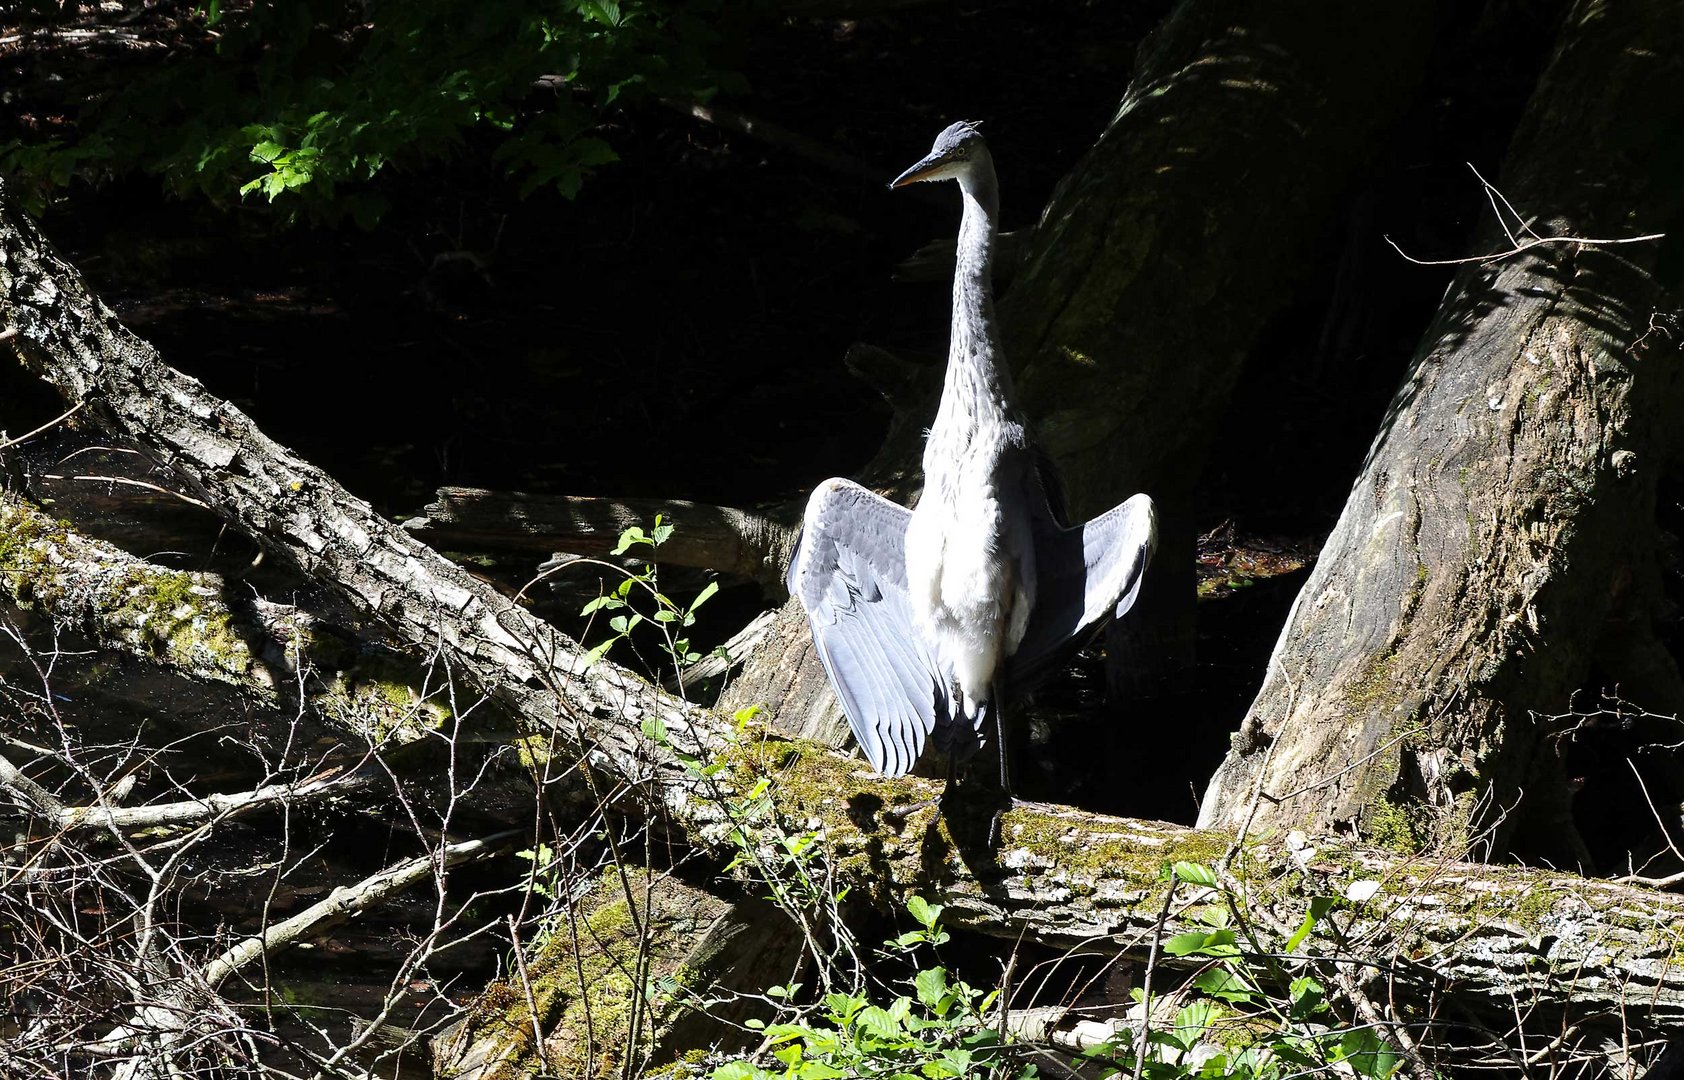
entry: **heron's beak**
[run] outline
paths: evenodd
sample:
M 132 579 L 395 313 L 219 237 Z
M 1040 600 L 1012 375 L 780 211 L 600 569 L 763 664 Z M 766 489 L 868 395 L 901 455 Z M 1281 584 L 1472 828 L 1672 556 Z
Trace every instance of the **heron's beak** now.
M 917 182 L 942 178 L 942 168 L 949 163 L 943 158 L 931 154 L 899 175 L 888 185 L 890 189 L 900 188 Z

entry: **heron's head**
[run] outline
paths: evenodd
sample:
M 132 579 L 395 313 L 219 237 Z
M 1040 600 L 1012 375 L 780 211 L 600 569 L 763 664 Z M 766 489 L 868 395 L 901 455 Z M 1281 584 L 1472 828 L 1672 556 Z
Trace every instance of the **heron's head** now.
M 929 153 L 890 183 L 890 188 L 899 188 L 916 182 L 961 179 L 967 175 L 973 167 L 987 162 L 989 157 L 987 146 L 975 121 L 961 121 L 947 127 L 937 136 Z

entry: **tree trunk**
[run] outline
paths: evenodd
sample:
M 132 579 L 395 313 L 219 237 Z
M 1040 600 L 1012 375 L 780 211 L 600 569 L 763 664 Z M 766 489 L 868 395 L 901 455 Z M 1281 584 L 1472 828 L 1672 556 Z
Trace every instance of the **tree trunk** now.
M 1126 626 L 1129 661 L 1170 673 L 1190 662 L 1194 592 L 1194 487 L 1236 381 L 1267 326 L 1330 243 L 1338 218 L 1328 213 L 1408 106 L 1426 68 L 1437 11 L 1430 1 L 1374 5 L 1188 0 L 1141 47 L 1136 71 L 1114 120 L 1057 191 L 1043 215 L 1029 257 L 1002 306 L 1008 354 L 1019 368 L 1023 400 L 1046 448 L 1061 466 L 1075 517 L 1091 517 L 1138 490 L 1151 494 L 1160 509 L 1160 547 L 1135 615 Z
M 1387 833 L 1409 842 L 1444 841 L 1455 851 L 1489 828 L 1495 852 L 1513 849 L 1566 866 L 1592 862 L 1572 825 L 1564 756 L 1573 740 L 1543 719 L 1566 713 L 1596 667 L 1636 704 L 1669 711 L 1684 707 L 1684 688 L 1651 628 L 1663 602 L 1656 558 L 1655 491 L 1673 456 L 1684 394 L 1677 323 L 1663 311 L 1679 301 L 1678 259 L 1662 270 L 1662 248 L 1646 244 L 1543 243 L 1506 258 L 1472 262 L 1461 271 L 1419 349 L 1335 528 L 1279 639 L 1264 685 L 1202 805 L 1203 826 L 1237 828 L 1261 790 L 1255 826 Z M 1575 8 L 1507 156 L 1500 192 L 1533 225 L 1519 236 L 1628 237 L 1676 228 L 1684 202 L 1678 132 L 1684 120 L 1684 27 L 1675 4 L 1653 0 L 1613 8 L 1585 1 Z M 1668 752 L 1644 767 L 1656 805 L 1684 797 Z M 1486 228 L 1483 251 L 1515 246 L 1495 228 Z M 1641 825 L 1654 817 L 1637 801 L 1632 814 Z
M 663 564 L 712 569 L 755 581 L 780 596 L 797 529 L 789 523 L 754 512 L 677 500 L 609 499 L 578 496 L 534 495 L 459 487 L 440 488 L 422 515 L 402 523 L 410 533 L 440 549 L 500 549 L 547 553 L 561 552 L 598 557 L 611 556 L 623 531 L 634 524 L 648 529 L 658 514 L 676 529 L 651 559 Z

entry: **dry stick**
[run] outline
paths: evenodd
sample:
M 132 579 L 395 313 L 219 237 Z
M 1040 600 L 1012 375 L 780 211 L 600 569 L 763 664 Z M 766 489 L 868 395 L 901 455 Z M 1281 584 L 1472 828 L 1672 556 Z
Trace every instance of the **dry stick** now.
M 348 919 L 427 877 L 430 873 L 495 854 L 510 840 L 522 834 L 512 829 L 474 840 L 460 842 L 389 867 L 350 886 L 337 886 L 325 899 L 237 944 L 207 963 L 201 970 L 201 979 L 213 988 L 272 949 L 291 944 L 315 930 Z
M 1669 831 L 1662 816 L 1658 811 L 1648 791 L 1642 775 L 1631 758 L 1627 756 L 1626 761 L 1634 776 L 1655 821 L 1660 828 L 1667 847 L 1675 857 L 1684 860 L 1684 855 L 1673 842 Z
M 1009 1008 L 1013 981 L 1022 939 L 1020 934 L 1018 942 L 1014 944 L 1001 978 L 999 1002 L 995 1028 L 1002 1046 L 1006 1043 Z
M 19 770 L 4 756 L 0 754 L 0 787 L 14 793 L 57 827 L 63 827 L 58 824 L 74 812 L 55 796 Z
M 205 502 L 180 492 L 147 482 L 128 478 L 104 475 L 71 475 L 42 473 L 38 474 L 42 479 L 105 483 L 109 484 L 136 487 L 171 496 L 198 507 L 209 509 L 209 505 Z
M 10 439 L 0 440 L 0 450 L 6 450 L 18 445 L 37 435 L 44 433 L 79 412 L 84 406 L 85 402 L 78 402 L 51 420 L 24 434 Z M 17 335 L 16 329 L 9 329 L 0 333 L 0 342 Z
M 1152 1011 L 1151 988 L 1164 927 L 1172 904 L 1177 884 L 1172 868 L 1170 881 L 1151 940 L 1148 957 L 1142 980 L 1142 1022 L 1135 1048 L 1135 1062 L 1131 1080 L 1141 1080 L 1149 1043 L 1148 1038 Z
M 519 932 L 519 926 L 515 916 L 509 915 L 507 919 L 516 966 L 528 1010 L 534 1043 L 534 1050 L 545 1072 L 550 1072 L 551 1068 L 537 1007 L 522 949 Z
M 315 800 L 370 785 L 374 778 L 353 773 L 337 773 L 316 777 L 297 784 L 275 784 L 236 794 L 210 794 L 192 799 L 133 807 L 97 806 L 73 806 L 62 803 L 0 756 L 0 788 L 10 789 L 29 801 L 54 828 L 68 830 L 92 828 L 125 830 L 196 824 L 215 818 L 229 818 L 293 800 Z
M 1424 260 L 1410 256 L 1388 236 L 1383 237 L 1398 254 L 1413 264 L 1427 266 L 1446 266 L 1492 262 L 1511 257 L 1534 247 L 1552 243 L 1574 243 L 1584 246 L 1601 246 L 1644 242 L 1664 239 L 1665 233 L 1648 234 L 1636 237 L 1603 239 L 1568 236 L 1541 236 L 1530 227 L 1534 218 L 1525 218 L 1498 188 L 1485 178 L 1471 162 L 1467 165 L 1482 185 L 1495 218 L 1512 245 L 1510 250 L 1492 254 L 1443 260 Z M 1505 209 L 1513 216 L 1521 231 L 1531 235 L 1531 240 L 1519 241 L 1501 212 Z

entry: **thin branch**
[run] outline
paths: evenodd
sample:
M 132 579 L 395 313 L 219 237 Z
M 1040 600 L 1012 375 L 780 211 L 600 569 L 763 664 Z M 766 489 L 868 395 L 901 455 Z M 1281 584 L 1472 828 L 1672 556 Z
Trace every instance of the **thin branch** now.
M 1604 246 L 1655 241 L 1664 238 L 1664 232 L 1626 238 L 1585 238 L 1566 235 L 1542 236 L 1530 227 L 1533 220 L 1524 217 L 1498 188 L 1485 178 L 1471 162 L 1467 165 L 1483 187 L 1494 216 L 1511 245 L 1509 250 L 1492 254 L 1440 260 L 1421 259 L 1410 255 L 1388 236 L 1382 238 L 1409 263 L 1425 266 L 1448 266 L 1494 262 L 1514 256 L 1532 248 L 1553 243 L 1572 243 L 1587 246 Z M 1529 234 L 1533 239 L 1522 241 L 1516 239 L 1516 230 L 1511 229 L 1503 213 L 1504 208 L 1512 215 L 1521 233 Z
M 1541 237 L 1518 244 L 1509 250 L 1490 254 L 1451 259 L 1433 260 L 1416 258 L 1403 251 L 1399 245 L 1388 236 L 1383 236 L 1384 240 L 1405 259 L 1413 264 L 1425 266 L 1448 266 L 1468 264 L 1478 264 L 1499 261 L 1539 246 L 1555 243 L 1571 243 L 1589 247 L 1649 242 L 1663 239 L 1666 233 L 1655 233 L 1625 238 L 1588 238 L 1572 236 L 1551 236 Z
M 8 439 L 0 440 L 0 451 L 9 449 L 49 430 L 79 412 L 86 403 L 79 401 L 53 419 L 22 435 Z M 17 333 L 14 329 L 0 331 L 0 342 Z
M 333 771 L 296 784 L 275 784 L 236 794 L 209 794 L 185 800 L 132 807 L 106 806 L 73 806 L 62 803 L 21 773 L 6 759 L 0 756 L 0 788 L 13 791 L 31 803 L 55 829 L 131 830 L 198 824 L 209 820 L 236 816 L 288 803 L 302 804 L 371 785 L 372 775 Z
M 209 509 L 209 505 L 203 501 L 183 493 L 144 481 L 121 477 L 101 475 L 71 475 L 42 473 L 40 478 L 52 480 L 65 480 L 81 482 L 95 482 L 136 487 L 171 496 L 198 507 Z
M 206 986 L 217 987 L 229 977 L 271 951 L 293 943 L 315 932 L 354 916 L 443 869 L 495 854 L 508 841 L 524 834 L 511 829 L 482 838 L 449 845 L 380 871 L 353 885 L 336 887 L 328 897 L 226 950 L 203 967 L 200 974 Z

